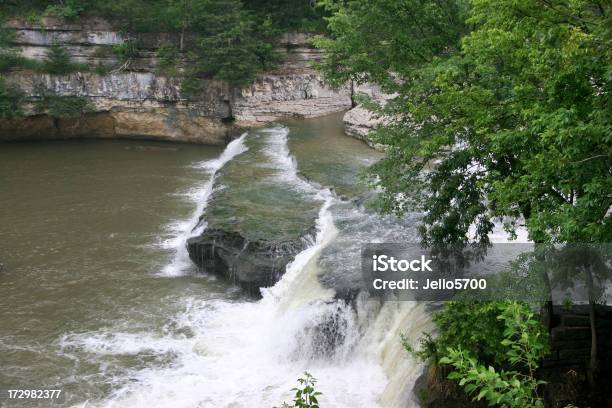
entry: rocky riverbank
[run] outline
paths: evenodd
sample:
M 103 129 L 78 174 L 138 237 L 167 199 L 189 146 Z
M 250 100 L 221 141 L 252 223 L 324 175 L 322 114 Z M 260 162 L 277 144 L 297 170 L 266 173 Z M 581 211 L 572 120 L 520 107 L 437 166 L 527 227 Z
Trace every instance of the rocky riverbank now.
M 377 116 L 364 107 L 361 103 L 347 111 L 343 118 L 345 129 L 345 133 L 348 135 L 364 141 L 370 146 L 382 151 L 382 146 L 374 144 L 369 137 L 369 133 L 385 123 L 385 119 Z M 391 96 L 382 92 L 378 86 L 366 84 L 354 88 L 353 93 L 353 99 L 357 95 L 363 95 L 369 97 L 373 103 L 384 104 Z

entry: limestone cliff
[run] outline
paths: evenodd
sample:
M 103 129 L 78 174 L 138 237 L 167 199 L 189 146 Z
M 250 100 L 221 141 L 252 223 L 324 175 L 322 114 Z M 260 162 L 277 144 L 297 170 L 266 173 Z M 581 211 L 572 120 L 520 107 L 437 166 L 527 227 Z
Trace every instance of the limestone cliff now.
M 143 33 L 135 36 L 142 50 L 125 68 L 100 75 L 93 70 L 58 76 L 28 71 L 15 71 L 8 74 L 9 80 L 22 88 L 28 96 L 36 98 L 46 91 L 61 96 L 78 96 L 87 98 L 93 107 L 93 112 L 76 118 L 55 119 L 29 108 L 25 118 L 0 121 L 0 140 L 17 140 L 39 138 L 104 137 L 142 137 L 152 139 L 185 141 L 212 144 L 223 144 L 243 127 L 266 123 L 286 116 L 313 117 L 348 109 L 351 105 L 351 95 L 348 89 L 336 91 L 326 88 L 310 64 L 321 57 L 321 53 L 310 45 L 310 36 L 299 33 L 288 33 L 281 38 L 279 51 L 283 56 L 283 63 L 273 71 L 260 75 L 253 84 L 240 90 L 220 81 L 205 80 L 202 93 L 188 100 L 180 95 L 180 80 L 158 73 L 156 51 L 161 45 L 178 44 L 177 35 L 162 33 Z M 17 21 L 9 23 L 16 33 L 14 47 L 25 57 L 42 60 L 53 43 L 59 44 L 68 51 L 73 61 L 95 66 L 118 66 L 117 56 L 107 51 L 109 47 L 127 41 L 125 35 L 113 29 L 108 22 L 98 19 L 89 19 L 76 24 L 69 24 L 47 17 L 41 25 Z
M 352 109 L 346 112 L 343 119 L 346 134 L 362 140 L 371 146 L 378 149 L 382 149 L 382 147 L 372 143 L 368 136 L 370 132 L 386 122 L 383 118 L 378 117 L 361 105 L 357 105 Z M 356 95 L 363 94 L 367 96 L 373 101 L 380 104 L 384 104 L 391 96 L 382 92 L 378 86 L 367 84 L 361 86 L 355 87 L 354 92 Z

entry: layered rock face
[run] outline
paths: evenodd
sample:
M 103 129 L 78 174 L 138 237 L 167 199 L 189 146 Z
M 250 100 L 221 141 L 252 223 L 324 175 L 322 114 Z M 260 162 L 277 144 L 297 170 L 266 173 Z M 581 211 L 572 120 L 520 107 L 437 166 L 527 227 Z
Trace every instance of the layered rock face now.
M 224 144 L 243 127 L 263 124 L 286 116 L 313 117 L 348 109 L 352 103 L 349 89 L 333 91 L 324 86 L 310 64 L 322 55 L 310 45 L 310 38 L 302 33 L 286 34 L 281 40 L 280 53 L 284 54 L 284 63 L 275 70 L 259 76 L 251 86 L 238 90 L 221 81 L 204 80 L 201 94 L 189 100 L 180 96 L 180 79 L 168 77 L 157 72 L 158 61 L 155 52 L 160 46 L 178 44 L 178 37 L 172 34 L 156 33 L 145 33 L 135 36 L 141 48 L 137 58 L 133 58 L 127 66 L 102 76 L 92 71 L 94 67 L 122 65 L 108 47 L 126 42 L 126 38 L 105 21 L 91 18 L 78 24 L 69 24 L 47 18 L 43 27 L 22 22 L 10 23 L 16 34 L 14 46 L 23 56 L 40 60 L 44 59 L 51 45 L 57 43 L 67 50 L 73 62 L 84 63 L 93 68 L 88 72 L 78 72 L 67 75 L 54 75 L 25 71 L 16 71 L 7 75 L 10 81 L 20 86 L 28 96 L 36 98 L 45 92 L 60 96 L 86 97 L 95 111 L 75 119 L 54 119 L 31 108 L 26 110 L 26 118 L 0 121 L 0 140 L 16 140 L 46 138 L 96 137 L 141 137 L 151 139 L 184 141 L 211 144 Z
M 381 147 L 374 145 L 368 137 L 369 133 L 385 123 L 385 120 L 372 114 L 371 112 L 361 105 L 358 105 L 345 113 L 343 119 L 345 130 L 345 134 L 362 140 L 372 147 L 381 149 Z M 383 105 L 391 96 L 382 92 L 378 86 L 366 84 L 354 88 L 354 94 L 365 94 L 375 102 Z
M 291 116 L 307 118 L 321 116 L 351 108 L 352 95 L 349 87 L 338 90 L 333 90 L 324 86 L 320 77 L 312 67 L 313 63 L 319 60 L 322 56 L 321 52 L 311 46 L 309 36 L 301 33 L 292 33 L 284 36 L 281 42 L 284 47 L 285 56 L 283 65 L 272 72 L 262 75 L 249 87 L 240 90 L 233 103 L 234 116 L 239 124 L 248 125 L 270 122 L 281 117 Z

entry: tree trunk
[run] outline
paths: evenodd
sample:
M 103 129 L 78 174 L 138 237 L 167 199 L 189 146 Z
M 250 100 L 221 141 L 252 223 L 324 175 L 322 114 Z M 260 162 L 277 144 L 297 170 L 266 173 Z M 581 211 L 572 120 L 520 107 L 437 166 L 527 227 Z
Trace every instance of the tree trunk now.
M 536 260 L 538 263 L 538 268 L 541 272 L 544 285 L 546 292 L 546 298 L 541 307 L 540 316 L 540 321 L 543 327 L 550 333 L 552 329 L 554 313 L 552 295 L 552 290 L 550 278 L 547 272 L 547 268 L 542 266 L 546 263 L 546 254 L 541 252 L 544 244 L 535 242 L 535 252 Z
M 552 295 L 552 290 L 548 273 L 544 270 L 543 277 L 544 283 L 546 288 L 548 297 L 545 301 L 541 308 L 541 323 L 547 330 L 550 334 L 553 327 L 553 318 L 554 313 Z
M 593 289 L 593 278 L 591 269 L 591 265 L 587 265 L 586 270 L 586 275 L 589 299 L 589 317 L 591 336 L 590 359 L 587 374 L 588 383 L 591 388 L 594 388 L 598 371 L 598 353 L 596 319 L 595 303 Z

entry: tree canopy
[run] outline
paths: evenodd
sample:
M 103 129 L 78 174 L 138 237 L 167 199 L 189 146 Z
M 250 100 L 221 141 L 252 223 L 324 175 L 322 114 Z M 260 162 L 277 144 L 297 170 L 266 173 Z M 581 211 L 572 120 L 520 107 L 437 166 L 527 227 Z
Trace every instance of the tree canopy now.
M 466 243 L 470 238 L 486 244 L 496 218 L 504 220 L 508 231 L 514 232 L 518 224 L 525 223 L 531 239 L 537 242 L 609 242 L 612 238 L 610 207 L 612 203 L 612 143 L 610 87 L 612 78 L 610 26 L 611 3 L 592 0 L 435 0 L 385 0 L 339 1 L 323 1 L 334 14 L 328 21 L 331 37 L 317 43 L 330 54 L 320 67 L 330 83 L 337 85 L 350 81 L 375 83 L 394 96 L 383 106 L 366 105 L 390 121 L 372 135 L 373 140 L 386 146 L 388 157 L 370 168 L 370 179 L 383 189 L 380 202 L 382 210 L 399 214 L 415 208 L 425 211 L 421 231 L 424 243 Z
M 106 18 L 126 33 L 149 32 L 173 32 L 180 33 L 179 51 L 187 62 L 185 89 L 198 90 L 197 80 L 204 77 L 224 80 L 239 86 L 250 83 L 259 72 L 269 69 L 279 60 L 275 52 L 280 33 L 289 30 L 321 31 L 324 27 L 322 16 L 325 10 L 309 0 L 275 0 L 271 1 L 249 0 L 118 0 L 110 2 L 99 0 L 26 0 L 20 1 L 0 0 L 0 19 L 17 17 L 35 21 L 43 16 L 53 16 L 71 20 L 79 17 L 98 16 Z M 163 51 L 168 55 L 179 55 L 166 47 Z M 54 50 L 58 57 L 61 50 Z M 186 37 L 191 38 L 188 45 Z

